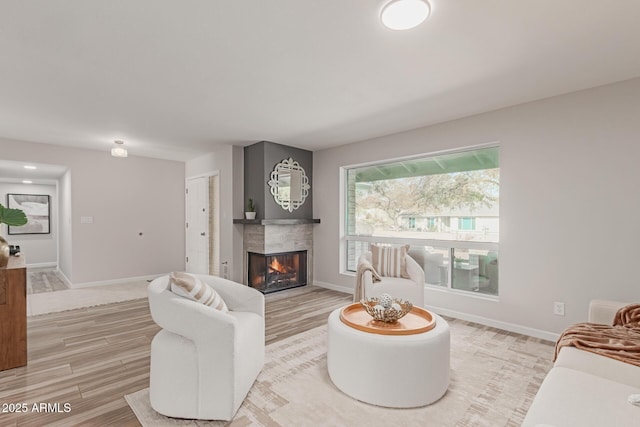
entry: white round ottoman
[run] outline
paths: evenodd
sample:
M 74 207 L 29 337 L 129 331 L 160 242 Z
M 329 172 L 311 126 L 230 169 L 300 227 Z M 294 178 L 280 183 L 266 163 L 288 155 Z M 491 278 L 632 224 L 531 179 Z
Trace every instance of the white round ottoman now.
M 434 402 L 443 396 L 449 385 L 450 336 L 449 327 L 445 320 L 435 313 L 431 313 L 436 322 L 436 327 L 427 332 L 411 335 L 383 335 L 357 330 L 343 323 L 340 318 L 341 308 L 333 311 L 328 318 L 328 339 L 327 362 L 329 376 L 338 389 L 357 400 L 380 406 L 398 408 L 407 408 L 424 406 Z

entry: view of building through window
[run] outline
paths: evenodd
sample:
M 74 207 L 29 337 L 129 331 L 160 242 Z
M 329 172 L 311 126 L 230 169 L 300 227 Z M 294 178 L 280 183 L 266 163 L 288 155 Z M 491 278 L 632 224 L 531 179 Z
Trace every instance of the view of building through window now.
M 347 270 L 355 271 L 357 260 L 361 253 L 367 251 L 370 243 L 407 243 L 411 245 L 410 255 L 425 269 L 426 284 L 494 295 L 498 294 L 499 193 L 499 155 L 498 146 L 479 149 L 345 169 L 346 195 L 346 235 Z

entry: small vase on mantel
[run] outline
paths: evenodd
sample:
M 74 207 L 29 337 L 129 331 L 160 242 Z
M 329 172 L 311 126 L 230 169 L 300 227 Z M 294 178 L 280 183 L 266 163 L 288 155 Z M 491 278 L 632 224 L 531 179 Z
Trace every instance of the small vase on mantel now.
M 245 212 L 245 218 L 248 220 L 254 220 L 256 216 L 256 211 L 254 203 L 252 198 L 249 198 L 248 201 L 247 205 L 247 209 Z

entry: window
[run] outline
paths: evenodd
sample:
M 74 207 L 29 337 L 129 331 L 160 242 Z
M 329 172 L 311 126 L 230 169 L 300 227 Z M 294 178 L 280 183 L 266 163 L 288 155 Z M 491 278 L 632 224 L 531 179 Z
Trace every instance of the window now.
M 414 217 L 409 217 L 408 220 L 408 228 L 413 229 L 417 228 L 416 227 L 416 218 Z
M 464 231 L 471 231 L 475 230 L 476 219 L 471 217 L 465 217 L 461 218 L 458 218 L 458 229 Z
M 434 217 L 428 217 L 427 220 L 427 229 L 430 231 L 435 231 L 437 226 L 436 225 L 436 218 Z
M 410 255 L 424 268 L 426 284 L 451 289 L 494 295 L 498 294 L 497 270 L 499 234 L 499 150 L 497 146 L 421 157 L 344 169 L 345 195 L 344 237 L 346 270 L 355 272 L 358 256 L 368 250 L 371 243 L 407 243 L 411 245 Z

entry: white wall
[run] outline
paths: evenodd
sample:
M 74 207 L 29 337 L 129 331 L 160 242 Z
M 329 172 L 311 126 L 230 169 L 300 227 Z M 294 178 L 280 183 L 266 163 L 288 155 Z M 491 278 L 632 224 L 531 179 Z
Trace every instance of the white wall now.
M 637 238 L 640 234 L 640 199 L 638 195 L 640 147 L 640 78 L 629 81 L 539 101 L 411 131 L 314 152 L 314 199 L 322 201 L 314 205 L 314 215 L 323 222 L 314 229 L 315 275 L 317 283 L 352 290 L 355 278 L 339 273 L 340 217 L 339 167 L 348 165 L 458 148 L 499 141 L 501 145 L 500 238 L 500 302 L 428 289 L 426 294 L 427 305 L 487 323 L 549 338 L 572 323 L 586 320 L 588 301 L 593 298 L 606 298 L 631 301 L 640 301 L 640 287 L 635 269 L 640 256 Z M 566 302 L 566 317 L 552 315 L 553 301 Z
M 243 147 L 237 147 L 229 145 L 220 148 L 208 154 L 186 162 L 185 178 L 190 178 L 215 172 L 219 173 L 220 197 L 220 263 L 227 262 L 230 280 L 242 282 L 243 275 L 242 226 L 233 224 L 233 218 L 243 218 Z
M 72 277 L 72 205 L 71 172 L 68 169 L 58 181 L 59 213 L 59 218 L 58 222 L 59 232 L 58 261 L 58 268 L 67 278 Z
M 71 190 L 69 194 L 60 195 L 64 208 L 62 216 L 71 218 L 71 230 L 65 230 L 61 237 L 71 239 L 71 257 L 61 261 L 61 269 L 74 285 L 153 275 L 184 269 L 184 163 L 133 156 L 124 159 L 111 157 L 107 146 L 104 152 L 0 139 L 0 152 L 3 158 L 9 160 L 66 165 L 69 169 L 68 181 L 61 184 L 62 191 Z M 93 224 L 80 224 L 81 216 L 93 216 Z M 61 249 L 69 243 L 61 240 Z M 61 250 L 61 256 L 67 256 L 66 250 Z M 70 271 L 64 271 L 70 263 Z M 71 206 L 68 210 L 69 197 Z
M 50 195 L 50 234 L 40 234 L 8 235 L 7 225 L 2 225 L 1 233 L 11 245 L 19 245 L 26 258 L 27 266 L 56 266 L 58 259 L 58 197 L 55 185 L 43 185 L 16 183 L 0 182 L 0 202 L 7 207 L 7 194 L 25 194 Z

